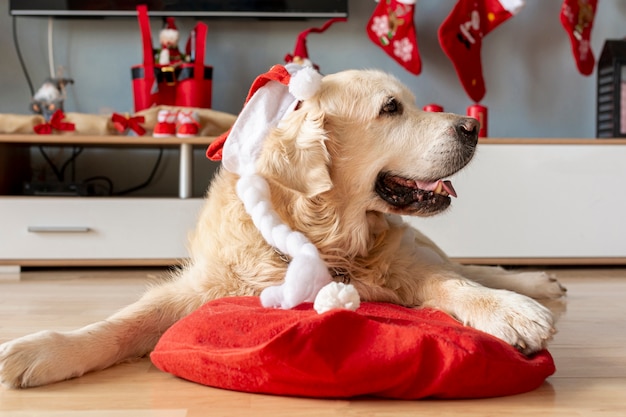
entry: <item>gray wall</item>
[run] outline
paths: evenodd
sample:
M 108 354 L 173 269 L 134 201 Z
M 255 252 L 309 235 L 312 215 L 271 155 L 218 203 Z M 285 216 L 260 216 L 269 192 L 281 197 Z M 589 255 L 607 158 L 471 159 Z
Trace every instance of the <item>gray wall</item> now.
M 589 77 L 582 76 L 576 69 L 569 40 L 559 21 L 561 0 L 527 0 L 526 7 L 517 15 L 496 29 L 483 40 L 482 60 L 488 93 L 482 103 L 489 108 L 489 135 L 493 137 L 560 137 L 587 138 L 595 136 L 595 72 Z M 308 41 L 309 54 L 326 74 L 349 68 L 379 68 L 395 74 L 413 90 L 420 106 L 433 101 L 443 105 L 447 111 L 462 113 L 471 102 L 460 85 L 452 65 L 439 47 L 437 30 L 456 1 L 419 0 L 416 9 L 415 22 L 423 71 L 418 77 L 407 72 L 370 41 L 365 32 L 366 23 L 376 6 L 373 0 L 350 0 L 350 18 L 348 23 L 337 24 L 323 35 L 312 34 Z M 141 48 L 136 19 L 105 19 L 101 20 L 54 20 L 54 55 L 56 66 L 64 68 L 64 74 L 75 79 L 75 85 L 70 88 L 65 110 L 91 113 L 103 113 L 133 111 L 129 67 L 140 62 Z M 297 34 L 306 27 L 320 25 L 322 21 L 286 22 L 206 20 L 209 28 L 206 62 L 214 66 L 213 103 L 216 110 L 237 113 L 255 76 L 282 60 L 285 53 L 292 52 Z M 8 0 L 0 0 L 0 113 L 27 113 L 30 96 L 11 39 L 11 18 L 8 14 Z M 129 151 L 89 150 L 78 162 L 79 175 L 110 175 L 122 186 L 141 178 L 148 170 L 156 154 L 151 150 Z M 44 18 L 17 18 L 18 35 L 25 61 L 36 88 L 48 74 L 47 41 L 48 20 Z M 605 39 L 617 39 L 626 36 L 626 1 L 604 0 L 599 4 L 592 36 L 592 47 L 597 59 Z M 168 151 L 165 165 L 159 174 L 160 182 L 149 191 L 157 194 L 176 185 L 177 163 L 175 151 Z M 196 194 L 201 194 L 214 165 L 205 161 L 199 149 L 196 156 L 196 170 L 200 178 L 196 185 Z M 194 26 L 194 19 L 176 19 L 183 36 Z M 152 19 L 154 40 L 160 26 L 160 19 Z

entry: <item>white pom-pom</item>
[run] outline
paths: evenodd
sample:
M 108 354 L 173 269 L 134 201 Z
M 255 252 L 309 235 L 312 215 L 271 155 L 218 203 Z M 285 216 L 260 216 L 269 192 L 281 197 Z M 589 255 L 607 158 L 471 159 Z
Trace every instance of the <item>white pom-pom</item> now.
M 289 91 L 297 100 L 305 100 L 314 96 L 321 86 L 322 75 L 312 67 L 304 67 L 291 76 L 289 84 Z
M 336 282 L 331 282 L 320 290 L 315 299 L 314 304 L 314 309 L 320 314 L 335 309 L 346 309 L 354 311 L 358 309 L 360 305 L 360 298 L 358 293 L 353 285 Z

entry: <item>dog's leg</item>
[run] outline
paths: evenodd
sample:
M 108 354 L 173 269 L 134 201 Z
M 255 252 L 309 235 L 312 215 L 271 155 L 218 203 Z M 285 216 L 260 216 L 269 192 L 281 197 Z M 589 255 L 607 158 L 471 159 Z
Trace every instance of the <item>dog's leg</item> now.
M 420 288 L 423 306 L 436 308 L 447 312 L 465 324 L 493 335 L 516 347 L 526 354 L 530 354 L 546 347 L 547 342 L 555 332 L 553 325 L 554 320 L 552 314 L 548 309 L 529 297 L 508 290 L 487 288 L 452 271 L 431 274 L 423 278 Z
M 38 386 L 80 376 L 88 372 L 105 368 L 128 359 L 144 356 L 152 350 L 162 333 L 174 323 L 201 305 L 203 298 L 193 287 L 191 280 L 179 278 L 152 288 L 139 300 L 103 321 L 95 323 L 74 331 L 65 332 L 43 331 L 22 337 L 0 345 L 0 384 L 13 388 Z
M 510 290 L 537 299 L 556 299 L 565 295 L 567 289 L 561 285 L 554 275 L 539 271 L 527 271 L 519 272 L 506 270 L 500 267 L 462 265 L 458 265 L 458 272 L 465 277 L 490 288 Z
M 508 271 L 500 267 L 486 266 L 463 265 L 450 261 L 446 255 L 434 242 L 417 230 L 413 229 L 415 236 L 415 242 L 420 249 L 418 252 L 425 253 L 423 247 L 428 248 L 431 252 L 429 259 L 440 262 L 444 262 L 452 266 L 461 275 L 486 287 L 498 289 L 504 289 L 520 293 L 536 299 L 556 299 L 562 297 L 566 292 L 566 288 L 560 284 L 553 275 L 542 272 L 520 272 Z

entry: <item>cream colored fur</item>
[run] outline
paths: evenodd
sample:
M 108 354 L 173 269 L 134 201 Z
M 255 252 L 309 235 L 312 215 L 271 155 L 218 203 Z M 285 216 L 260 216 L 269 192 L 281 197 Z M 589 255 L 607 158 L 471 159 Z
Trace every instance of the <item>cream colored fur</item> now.
M 373 190 L 378 174 L 383 171 L 411 179 L 430 180 L 448 177 L 470 161 L 476 141 L 459 138 L 457 125 L 476 128 L 475 121 L 451 114 L 423 112 L 417 108 L 411 93 L 394 78 L 377 71 L 348 71 L 325 77 L 318 95 L 306 101 L 274 130 L 266 140 L 257 168 L 270 184 L 274 208 L 290 227 L 303 233 L 316 245 L 336 280 L 354 284 L 363 301 L 383 301 L 413 307 L 428 306 L 444 310 L 465 324 L 492 334 L 528 353 L 544 348 L 554 332 L 552 314 L 532 298 L 558 298 L 564 294 L 564 288 L 548 274 L 528 272 L 517 274 L 499 268 L 464 266 L 451 262 L 433 242 L 403 222 L 400 215 L 435 215 L 425 207 L 395 207 L 378 196 Z M 0 344 L 0 381 L 8 387 L 32 387 L 79 376 L 149 352 L 168 327 L 209 300 L 225 296 L 257 295 L 267 286 L 280 284 L 287 266 L 285 259 L 264 241 L 235 194 L 236 175 L 222 169 L 213 181 L 191 242 L 189 263 L 171 279 L 150 289 L 140 300 L 105 320 L 72 332 L 45 331 Z

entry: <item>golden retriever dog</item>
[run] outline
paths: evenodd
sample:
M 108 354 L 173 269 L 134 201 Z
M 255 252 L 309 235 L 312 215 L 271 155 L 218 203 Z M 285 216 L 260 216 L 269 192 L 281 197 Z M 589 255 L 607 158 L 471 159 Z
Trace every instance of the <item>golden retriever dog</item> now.
M 304 234 L 315 246 L 334 280 L 353 284 L 362 301 L 386 302 L 416 308 L 425 306 L 443 310 L 464 324 L 501 338 L 527 355 L 542 349 L 555 333 L 552 313 L 535 299 L 561 297 L 566 289 L 544 272 L 514 272 L 494 267 L 465 266 L 453 262 L 430 240 L 403 221 L 402 216 L 432 216 L 447 209 L 456 193 L 448 178 L 467 165 L 475 154 L 479 125 L 475 119 L 447 113 L 427 113 L 417 107 L 412 93 L 392 76 L 376 70 L 350 71 L 324 76 L 319 90 L 269 131 L 257 160 L 257 172 L 268 182 L 275 211 L 289 227 Z M 289 259 L 266 243 L 235 192 L 238 175 L 221 168 L 212 182 L 191 243 L 189 262 L 165 282 L 150 288 L 140 300 L 102 321 L 68 332 L 43 331 L 0 344 L 0 381 L 6 387 L 32 387 L 76 377 L 148 354 L 166 329 L 210 300 L 231 296 L 258 295 L 267 287 L 278 285 L 284 279 Z

